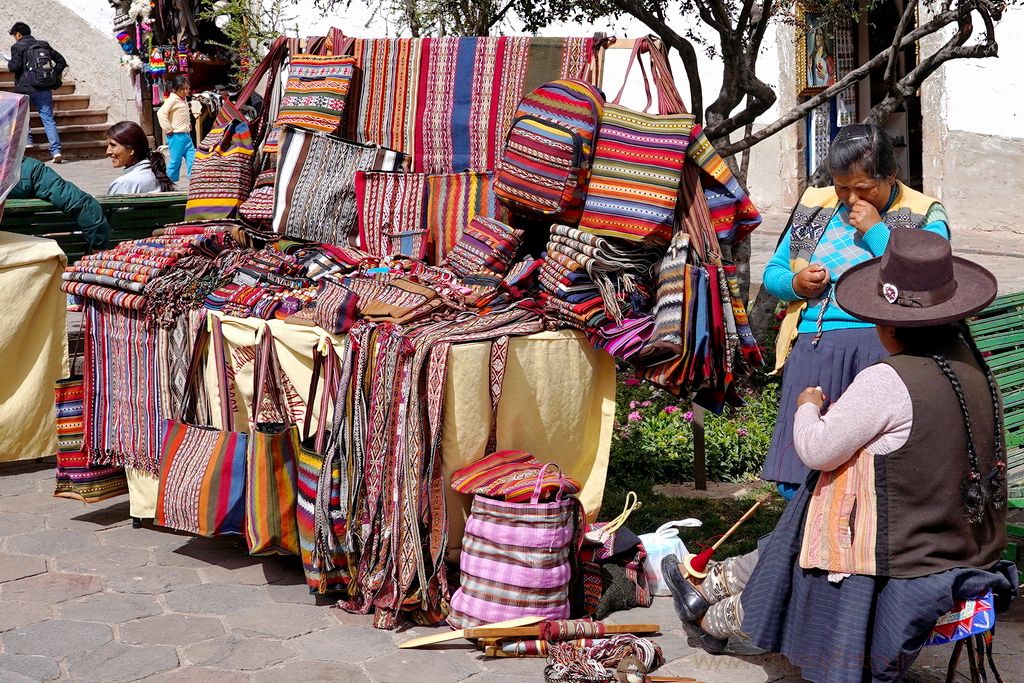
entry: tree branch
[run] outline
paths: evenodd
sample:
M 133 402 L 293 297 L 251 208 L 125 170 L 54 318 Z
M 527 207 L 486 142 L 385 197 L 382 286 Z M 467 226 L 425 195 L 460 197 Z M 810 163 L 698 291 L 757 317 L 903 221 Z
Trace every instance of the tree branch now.
M 517 0 L 510 0 L 500 11 L 493 15 L 487 26 L 488 31 L 499 22 L 502 20 L 515 4 Z
M 903 14 L 897 27 L 892 46 L 892 50 L 886 68 L 883 81 L 884 80 L 886 91 L 889 92 L 893 89 L 896 79 L 896 68 L 901 52 L 899 46 L 909 23 L 914 14 L 917 4 L 917 0 L 905 0 L 906 4 Z
M 734 143 L 724 146 L 717 151 L 724 157 L 738 153 L 770 137 L 806 116 L 809 112 L 832 97 L 842 92 L 868 75 L 871 71 L 884 63 L 893 50 L 891 46 L 852 71 L 833 85 L 790 110 L 776 121 L 750 136 Z M 900 49 L 913 44 L 922 38 L 933 33 L 958 19 L 960 13 L 957 9 L 937 15 L 924 25 L 907 34 L 899 45 Z

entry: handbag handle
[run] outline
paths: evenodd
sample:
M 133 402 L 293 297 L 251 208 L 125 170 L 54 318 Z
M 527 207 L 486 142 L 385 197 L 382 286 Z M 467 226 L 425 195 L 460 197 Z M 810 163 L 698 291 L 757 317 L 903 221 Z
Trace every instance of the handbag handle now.
M 492 420 L 490 433 L 486 450 L 486 454 L 494 453 L 496 447 L 498 412 L 498 405 L 500 401 L 505 372 L 507 365 L 507 358 L 509 342 L 509 337 L 505 335 L 495 339 L 492 343 L 489 358 L 489 395 L 491 403 Z
M 600 530 L 602 537 L 606 537 L 620 529 L 628 519 L 632 512 L 640 508 L 643 504 L 639 500 L 637 494 L 633 491 L 629 491 L 626 497 L 623 510 L 617 517 L 610 521 L 604 526 Z
M 720 259 L 718 240 L 711 219 L 709 209 L 700 180 L 700 168 L 688 160 L 684 163 L 680 193 L 680 212 L 682 216 L 682 227 L 689 236 L 690 253 L 695 255 L 700 264 L 709 263 L 717 263 Z
M 686 519 L 667 522 L 659 527 L 654 533 L 657 538 L 670 540 L 678 537 L 680 528 L 697 527 L 702 526 L 702 522 L 694 518 L 686 518 Z
M 274 40 L 269 49 L 267 54 L 253 72 L 249 79 L 234 101 L 234 105 L 239 108 L 248 103 L 263 77 L 269 74 L 264 92 L 264 103 L 259 115 L 250 125 L 253 138 L 254 146 L 258 146 L 262 141 L 269 115 L 270 103 L 276 80 L 283 64 L 288 55 L 288 38 L 281 36 Z
M 186 423 L 188 416 L 195 420 L 194 410 L 195 394 L 208 342 L 211 347 L 217 380 L 221 413 L 221 428 L 226 431 L 234 431 L 234 423 L 230 393 L 227 388 L 229 384 L 221 319 L 211 313 L 198 333 L 193 349 L 178 417 L 179 421 Z
M 562 495 L 564 487 L 564 479 L 562 475 L 560 467 L 554 462 L 550 462 L 543 465 L 538 473 L 531 498 L 531 504 L 538 504 L 542 491 L 542 486 L 545 473 L 549 467 L 555 468 L 558 472 L 558 480 L 559 488 L 554 501 L 559 503 L 562 499 Z
M 281 377 L 282 371 L 276 349 L 274 338 L 269 326 L 264 325 L 261 330 L 262 336 L 259 342 L 254 371 L 256 385 L 254 393 L 252 411 L 250 420 L 253 425 L 259 422 L 259 412 L 267 395 L 268 388 L 271 401 L 274 407 L 282 415 L 282 420 L 286 426 L 291 426 L 293 422 L 286 403 L 283 399 L 283 390 L 281 384 Z
M 322 453 L 325 442 L 330 406 L 336 395 L 338 365 L 336 353 L 329 340 L 321 340 L 314 349 L 313 372 L 307 401 L 303 427 L 302 441 L 306 442 L 309 438 L 312 413 L 321 377 L 323 374 L 324 388 L 318 415 L 318 425 L 314 443 L 316 453 Z M 326 341 L 326 348 L 322 353 L 319 347 Z
M 624 92 L 634 61 L 639 63 L 647 96 L 647 104 L 643 111 L 647 112 L 651 105 L 651 87 L 642 59 L 643 54 L 648 54 L 651 64 L 651 78 L 658 96 L 658 113 L 666 115 L 673 114 L 687 114 L 688 110 L 675 84 L 669 61 L 662 42 L 653 35 L 636 39 L 624 79 L 623 85 L 618 94 L 612 102 L 618 105 Z

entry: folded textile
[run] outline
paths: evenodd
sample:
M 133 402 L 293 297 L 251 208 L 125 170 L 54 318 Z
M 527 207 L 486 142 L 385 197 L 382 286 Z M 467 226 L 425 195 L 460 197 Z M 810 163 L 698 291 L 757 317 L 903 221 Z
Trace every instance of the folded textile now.
M 583 488 L 575 479 L 561 475 L 557 469 L 548 469 L 529 452 L 516 450 L 504 450 L 494 452 L 475 462 L 454 472 L 452 476 L 451 486 L 453 490 L 469 495 L 482 495 L 511 502 L 529 502 L 535 488 L 539 488 L 541 502 L 550 501 L 560 490 L 563 495 L 575 495 Z M 544 472 L 541 481 L 537 481 L 543 468 Z
M 94 300 L 129 310 L 141 310 L 145 303 L 145 298 L 141 295 L 96 284 L 81 282 L 66 281 L 62 284 L 61 291 L 72 295 Z

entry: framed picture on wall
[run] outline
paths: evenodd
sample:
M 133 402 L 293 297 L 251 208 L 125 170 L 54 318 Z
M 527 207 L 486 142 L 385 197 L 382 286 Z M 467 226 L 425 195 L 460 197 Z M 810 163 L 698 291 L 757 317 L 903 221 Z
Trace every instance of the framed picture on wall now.
M 826 23 L 824 15 L 814 10 L 812 6 L 806 6 L 798 2 L 796 11 L 797 27 L 797 62 L 796 66 L 798 95 L 802 97 L 812 95 L 836 83 L 837 64 L 835 39 Z

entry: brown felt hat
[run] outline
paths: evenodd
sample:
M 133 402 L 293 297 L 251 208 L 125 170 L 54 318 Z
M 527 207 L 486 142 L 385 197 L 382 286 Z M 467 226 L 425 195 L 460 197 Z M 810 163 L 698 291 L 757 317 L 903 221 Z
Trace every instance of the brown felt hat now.
M 966 318 L 982 310 L 992 302 L 997 292 L 997 281 L 992 273 L 980 265 L 966 259 L 953 256 L 950 243 L 939 235 L 918 229 L 898 228 L 892 230 L 887 248 L 883 255 L 855 266 L 841 276 L 836 284 L 836 301 L 840 307 L 855 317 L 868 322 L 896 327 L 920 327 L 945 324 Z

